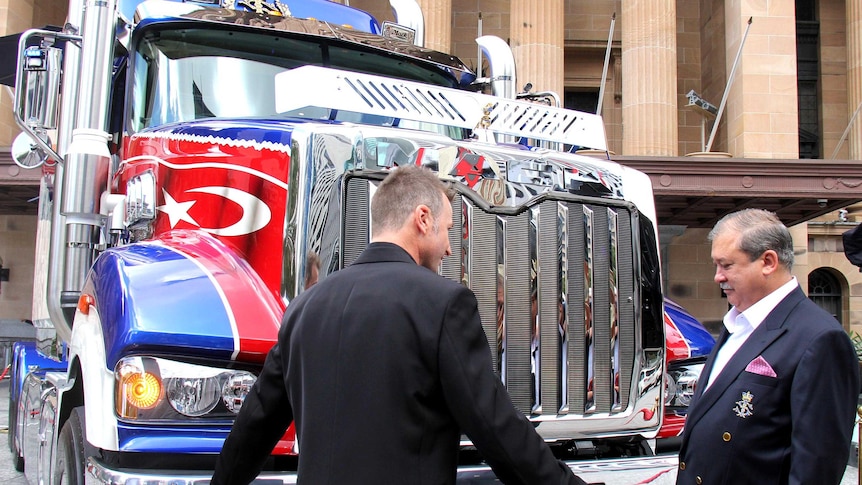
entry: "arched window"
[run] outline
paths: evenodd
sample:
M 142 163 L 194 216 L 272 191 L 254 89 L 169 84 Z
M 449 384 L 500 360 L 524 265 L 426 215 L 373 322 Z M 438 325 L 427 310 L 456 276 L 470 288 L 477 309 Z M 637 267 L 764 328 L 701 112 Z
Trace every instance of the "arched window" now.
M 821 268 L 810 273 L 808 279 L 808 297 L 819 306 L 831 314 L 840 322 L 842 322 L 842 302 L 841 285 L 835 276 L 827 270 Z

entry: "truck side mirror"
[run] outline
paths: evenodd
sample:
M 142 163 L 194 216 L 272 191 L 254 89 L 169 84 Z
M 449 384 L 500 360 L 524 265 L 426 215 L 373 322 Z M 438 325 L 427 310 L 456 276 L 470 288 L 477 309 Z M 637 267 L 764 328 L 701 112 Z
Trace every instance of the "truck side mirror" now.
M 40 132 L 57 127 L 57 122 L 62 52 L 60 48 L 31 46 L 25 49 L 20 60 L 23 64 L 21 72 L 22 82 L 19 87 L 16 83 L 16 88 L 23 91 L 18 108 L 22 120 L 35 131 Z
M 11 149 L 11 153 L 15 162 L 19 167 L 27 169 L 40 167 L 48 158 L 48 154 L 26 133 L 21 132 L 14 140 Z M 46 134 L 43 139 L 49 144 L 51 143 Z
M 26 141 L 19 142 L 20 151 L 26 162 L 34 165 L 27 165 L 26 168 L 32 168 L 50 158 L 61 164 L 63 159 L 50 144 L 47 134 L 49 130 L 56 130 L 58 122 L 59 112 L 60 89 L 62 74 L 63 49 L 54 46 L 57 41 L 77 43 L 81 42 L 81 37 L 52 30 L 31 29 L 21 34 L 19 40 L 18 61 L 15 84 L 14 116 L 16 122 L 45 156 L 41 155 L 30 157 L 28 153 L 37 152 L 29 147 Z

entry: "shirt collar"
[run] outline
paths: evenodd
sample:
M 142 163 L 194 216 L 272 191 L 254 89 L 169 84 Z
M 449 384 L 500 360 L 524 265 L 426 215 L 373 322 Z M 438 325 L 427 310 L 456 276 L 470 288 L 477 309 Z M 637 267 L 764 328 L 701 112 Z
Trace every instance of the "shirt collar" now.
M 734 333 L 739 331 L 750 325 L 752 329 L 756 329 L 783 299 L 796 289 L 798 285 L 797 279 L 794 275 L 789 281 L 760 300 L 743 312 L 739 312 L 734 306 L 725 316 L 723 322 L 729 333 Z

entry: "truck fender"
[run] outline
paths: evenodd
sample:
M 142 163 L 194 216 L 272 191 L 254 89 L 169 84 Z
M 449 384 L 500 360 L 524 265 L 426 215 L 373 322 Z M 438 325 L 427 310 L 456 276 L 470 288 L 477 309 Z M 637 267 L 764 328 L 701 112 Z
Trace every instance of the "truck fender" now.
M 113 370 L 106 367 L 106 351 L 101 319 L 95 305 L 94 296 L 86 292 L 92 288 L 88 285 L 82 295 L 74 318 L 69 353 L 70 368 L 68 385 L 63 386 L 58 397 L 61 420 L 65 421 L 74 407 L 85 405 L 86 436 L 91 445 L 106 450 L 118 450 L 117 418 L 114 412 L 114 377 Z M 62 429 L 63 422 L 58 422 L 57 430 Z

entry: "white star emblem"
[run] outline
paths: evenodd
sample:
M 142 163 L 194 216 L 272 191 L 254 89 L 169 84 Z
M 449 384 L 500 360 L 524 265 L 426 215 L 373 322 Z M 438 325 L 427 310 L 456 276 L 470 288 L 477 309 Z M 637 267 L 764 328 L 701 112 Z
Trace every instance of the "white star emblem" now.
M 163 194 L 165 201 L 164 205 L 156 207 L 156 209 L 168 215 L 172 230 L 180 221 L 185 221 L 195 226 L 200 227 L 200 225 L 188 214 L 188 210 L 198 201 L 194 200 L 180 203 L 171 197 L 165 189 L 163 189 Z

